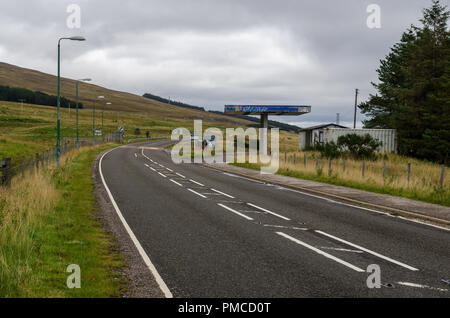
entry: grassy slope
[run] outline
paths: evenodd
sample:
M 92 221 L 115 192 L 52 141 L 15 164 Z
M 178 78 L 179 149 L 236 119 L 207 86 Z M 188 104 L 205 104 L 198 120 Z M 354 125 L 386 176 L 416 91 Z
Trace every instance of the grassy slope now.
M 65 157 L 60 167 L 53 167 L 44 173 L 28 177 L 24 180 L 15 179 L 11 191 L 1 190 L 0 211 L 0 221 L 2 228 L 0 237 L 0 297 L 104 297 L 119 296 L 124 285 L 117 270 L 123 265 L 120 255 L 114 252 L 114 246 L 91 212 L 95 209 L 95 203 L 91 173 L 92 163 L 98 153 L 113 145 L 105 145 L 96 148 L 82 151 Z M 81 269 L 81 289 L 68 289 L 65 282 L 70 274 L 65 271 L 69 264 L 78 264 Z

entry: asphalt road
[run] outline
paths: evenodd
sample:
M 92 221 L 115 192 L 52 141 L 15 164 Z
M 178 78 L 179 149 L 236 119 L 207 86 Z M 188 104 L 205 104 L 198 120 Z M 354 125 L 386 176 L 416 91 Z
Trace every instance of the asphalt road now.
M 148 257 L 166 295 L 177 297 L 450 297 L 450 285 L 441 280 L 450 280 L 450 231 L 355 207 L 281 187 L 257 182 L 221 172 L 196 164 L 173 164 L 169 154 L 160 147 L 167 145 L 167 141 L 154 141 L 147 143 L 117 148 L 106 154 L 100 162 L 100 169 L 109 191 L 135 239 Z M 367 281 L 370 274 L 367 269 L 373 263 L 380 267 L 382 288 L 368 288 Z

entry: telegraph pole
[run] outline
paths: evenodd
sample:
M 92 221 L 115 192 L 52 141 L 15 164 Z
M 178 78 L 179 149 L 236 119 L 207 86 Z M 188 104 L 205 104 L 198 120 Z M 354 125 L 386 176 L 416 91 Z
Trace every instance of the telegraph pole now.
M 353 127 L 355 130 L 356 126 L 356 122 L 357 108 L 357 98 L 359 90 L 360 89 L 355 89 L 355 99 L 354 114 L 354 122 Z

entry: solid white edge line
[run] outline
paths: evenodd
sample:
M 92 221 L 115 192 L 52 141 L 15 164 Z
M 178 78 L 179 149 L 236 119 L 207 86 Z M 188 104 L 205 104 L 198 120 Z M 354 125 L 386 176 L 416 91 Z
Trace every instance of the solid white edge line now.
M 163 177 L 165 178 L 168 177 L 160 172 L 157 173 L 159 174 Z
M 194 180 L 190 179 L 188 180 L 198 185 L 203 186 L 204 186 L 204 185 Z
M 311 250 L 325 257 L 335 261 L 354 270 L 358 272 L 364 272 L 366 271 L 345 261 L 325 252 L 308 244 L 301 241 L 286 234 L 282 232 L 277 232 L 275 233 L 290 240 Z
M 411 266 L 383 255 L 358 245 L 339 238 L 332 235 L 319 230 L 314 231 L 320 234 L 321 234 L 338 241 L 353 247 L 366 252 L 373 255 L 388 261 L 403 267 L 413 271 L 417 271 L 420 270 Z
M 290 219 L 288 218 L 271 211 L 268 210 L 258 206 L 251 203 L 247 203 L 248 205 L 261 210 L 268 213 L 278 217 L 285 220 L 290 221 Z
M 211 190 L 217 193 L 221 194 L 230 198 L 234 198 L 232 199 L 236 198 L 230 195 L 220 191 L 213 188 L 211 188 Z
M 237 211 L 222 204 L 218 203 L 218 205 L 230 211 L 231 212 L 232 212 L 248 220 L 253 220 L 253 218 L 249 217 L 248 216 L 241 213 Z
M 187 178 L 185 176 L 179 173 L 177 173 L 175 174 L 183 178 Z
M 207 197 L 202 194 L 199 193 L 189 188 L 186 190 L 188 190 L 193 193 L 201 197 L 206 199 Z
M 102 182 L 107 192 L 113 206 L 122 223 L 131 239 L 136 247 L 144 262 L 154 277 L 159 287 L 164 294 L 165 298 L 173 298 L 173 294 L 172 294 L 148 256 L 123 216 L 115 200 L 114 199 L 110 190 L 106 183 L 105 179 L 102 172 L 102 161 L 106 154 L 110 153 L 113 150 L 118 149 L 116 148 L 110 150 L 101 156 L 99 163 L 99 170 Z
M 170 179 L 170 181 L 176 184 L 181 187 L 182 187 L 182 184 L 181 184 L 176 181 L 172 179 Z

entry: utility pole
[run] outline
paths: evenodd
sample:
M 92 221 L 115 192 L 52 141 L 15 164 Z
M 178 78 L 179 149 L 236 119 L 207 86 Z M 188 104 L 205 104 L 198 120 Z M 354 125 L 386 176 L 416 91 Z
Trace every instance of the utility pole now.
M 355 89 L 355 99 L 354 114 L 354 122 L 353 127 L 355 130 L 356 126 L 356 122 L 357 108 L 357 98 L 359 90 L 360 89 Z
M 336 124 L 339 125 L 340 123 L 340 113 L 336 113 Z

